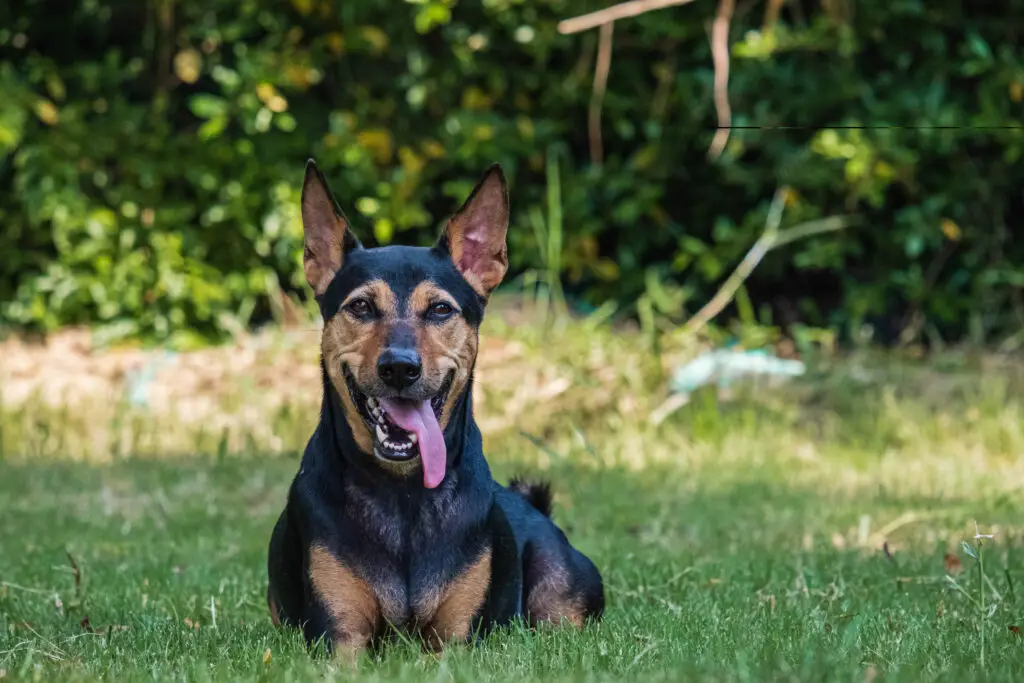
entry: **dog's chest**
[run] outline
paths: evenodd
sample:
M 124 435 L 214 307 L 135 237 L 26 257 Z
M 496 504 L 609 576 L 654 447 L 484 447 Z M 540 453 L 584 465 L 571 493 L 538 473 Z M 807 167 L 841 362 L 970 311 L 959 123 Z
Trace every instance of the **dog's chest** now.
M 383 619 L 390 625 L 407 630 L 419 628 L 434 621 L 441 604 L 446 585 L 439 572 L 432 567 L 417 567 L 414 563 L 406 572 L 381 570 L 373 587 Z
M 406 520 L 407 528 L 397 528 L 389 535 L 391 561 L 378 564 L 374 569 L 371 583 L 382 617 L 387 623 L 407 631 L 415 631 L 457 619 L 460 623 L 469 619 L 469 612 L 475 613 L 482 603 L 490 578 L 490 554 L 488 550 L 471 541 L 466 529 L 450 523 L 451 519 L 428 514 Z
M 490 580 L 490 552 L 484 547 L 487 498 L 456 496 L 453 485 L 431 496 L 411 498 L 351 495 L 346 522 L 336 530 L 349 541 L 346 554 L 359 558 L 359 573 L 371 589 L 383 623 L 408 632 L 437 630 L 449 633 L 461 633 L 481 606 Z

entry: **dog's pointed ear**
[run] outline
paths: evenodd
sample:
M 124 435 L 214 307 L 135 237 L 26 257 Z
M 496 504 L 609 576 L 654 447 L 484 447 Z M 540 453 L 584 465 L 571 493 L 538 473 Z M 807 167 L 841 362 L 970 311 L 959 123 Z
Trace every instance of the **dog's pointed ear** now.
M 506 181 L 500 165 L 494 164 L 488 170 L 461 208 L 448 222 L 438 244 L 438 248 L 445 250 L 465 279 L 482 298 L 486 299 L 503 278 L 508 268 L 508 261 L 506 239 L 509 220 L 509 203 Z
M 338 206 L 322 174 L 317 167 L 314 159 L 307 161 L 301 196 L 301 211 L 304 234 L 303 266 L 307 281 L 317 296 L 322 295 L 342 265 L 346 252 L 362 246 L 351 230 L 350 223 Z

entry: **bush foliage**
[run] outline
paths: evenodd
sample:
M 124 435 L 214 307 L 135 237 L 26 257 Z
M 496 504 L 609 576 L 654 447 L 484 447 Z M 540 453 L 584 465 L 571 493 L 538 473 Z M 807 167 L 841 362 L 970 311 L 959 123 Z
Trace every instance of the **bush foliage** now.
M 617 22 L 607 92 L 601 107 L 604 161 L 590 159 L 587 123 L 598 31 L 562 36 L 557 21 L 598 8 L 584 0 L 385 1 L 379 0 L 150 0 L 146 2 L 25 0 L 0 7 L 0 316 L 13 325 L 46 330 L 68 323 L 95 323 L 111 336 L 138 335 L 181 342 L 213 336 L 266 319 L 302 293 L 298 194 L 304 160 L 315 155 L 366 243 L 429 243 L 487 165 L 495 159 L 507 167 L 514 207 L 510 252 L 514 274 L 554 268 L 570 296 L 584 306 L 614 300 L 626 314 L 646 295 L 663 317 L 683 319 L 707 299 L 762 231 L 770 200 L 780 183 L 791 187 L 783 225 L 851 211 L 863 217 L 859 227 L 802 240 L 770 254 L 751 278 L 742 298 L 763 322 L 827 325 L 849 334 L 868 321 L 889 335 L 905 330 L 935 338 L 1001 339 L 1019 329 L 1024 316 L 1024 239 L 1011 239 L 1024 214 L 1024 51 L 1024 2 L 1013 0 L 975 12 L 952 0 L 853 0 L 740 2 L 731 23 L 730 99 L 736 128 L 718 161 L 706 156 L 716 122 L 709 28 L 717 3 L 703 0 Z M 559 242 L 544 237 L 561 224 Z

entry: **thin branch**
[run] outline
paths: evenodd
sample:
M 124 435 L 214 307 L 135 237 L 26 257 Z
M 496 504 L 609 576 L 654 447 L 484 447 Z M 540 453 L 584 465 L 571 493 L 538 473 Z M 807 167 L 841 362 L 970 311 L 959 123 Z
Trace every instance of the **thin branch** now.
M 558 25 L 558 31 L 564 35 L 572 34 L 584 31 L 621 19 L 636 16 L 647 12 L 672 6 L 688 4 L 695 0 L 630 0 L 598 11 L 561 21 Z
M 595 70 L 593 90 L 589 108 L 588 122 L 591 159 L 593 163 L 600 165 L 603 160 L 603 147 L 601 131 L 601 111 L 609 74 L 612 54 L 612 42 L 614 22 L 609 22 L 600 26 L 600 35 Z
M 901 330 L 899 334 L 900 345 L 906 346 L 919 338 L 926 323 L 925 317 L 921 310 L 921 305 L 931 292 L 934 285 L 946 262 L 957 249 L 958 242 L 949 240 L 931 263 L 923 279 L 923 285 L 921 289 L 921 294 L 913 303 L 901 321 Z
M 784 0 L 768 0 L 762 25 L 762 33 L 768 33 L 774 29 L 778 21 L 780 13 Z
M 8 588 L 14 590 L 22 591 L 30 593 L 46 595 L 52 595 L 55 591 L 52 589 L 42 589 L 27 587 L 5 581 L 0 581 L 0 587 Z
M 856 216 L 837 216 L 803 223 L 780 233 L 778 230 L 781 220 L 788 188 L 783 187 L 777 191 L 770 208 L 765 230 L 730 276 L 711 300 L 686 322 L 683 332 L 691 334 L 696 333 L 721 312 L 732 299 L 739 288 L 769 251 L 776 248 L 802 238 L 846 228 L 856 223 Z
M 158 2 L 156 8 L 155 29 L 156 59 L 158 71 L 157 86 L 158 91 L 165 93 L 171 88 L 174 75 L 172 67 L 172 54 L 174 47 L 173 29 L 174 11 L 173 0 L 165 0 Z
M 775 249 L 795 241 L 816 235 L 840 230 L 853 225 L 858 217 L 851 215 L 845 216 L 835 216 L 806 222 L 790 228 L 779 234 L 771 245 L 771 249 Z
M 582 43 L 582 48 L 579 58 L 570 72 L 570 79 L 575 82 L 578 80 L 581 84 L 591 70 L 591 62 L 594 57 L 594 42 L 591 36 L 586 36 Z
M 698 331 L 723 310 L 738 289 L 770 249 L 770 242 L 775 239 L 781 220 L 788 188 L 782 187 L 777 190 L 769 211 L 765 231 L 748 252 L 744 258 L 713 298 L 686 323 L 684 331 L 691 334 Z
M 731 123 L 731 109 L 728 98 L 728 83 L 730 63 L 728 37 L 730 24 L 735 4 L 734 0 L 720 0 L 717 14 L 713 24 L 711 41 L 714 70 L 714 98 L 718 121 L 718 128 L 714 136 L 708 152 L 710 159 L 715 160 L 722 154 L 728 140 Z
M 677 61 L 677 53 L 674 46 L 666 56 L 664 68 L 658 76 L 658 84 L 652 100 L 649 118 L 660 123 L 664 121 L 674 83 Z

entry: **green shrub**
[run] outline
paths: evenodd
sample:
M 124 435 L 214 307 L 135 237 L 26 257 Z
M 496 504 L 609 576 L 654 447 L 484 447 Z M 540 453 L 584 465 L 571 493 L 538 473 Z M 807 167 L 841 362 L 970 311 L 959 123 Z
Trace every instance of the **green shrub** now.
M 717 7 L 702 1 L 617 22 L 607 95 L 602 106 L 604 164 L 590 162 L 587 124 L 597 34 L 558 35 L 557 21 L 595 8 L 581 0 L 398 3 L 366 0 L 152 0 L 144 4 L 91 0 L 62 4 L 29 0 L 0 8 L 0 315 L 11 325 L 47 330 L 68 323 L 95 323 L 106 333 L 194 342 L 269 318 L 286 296 L 302 296 L 297 191 L 306 157 L 317 157 L 366 243 L 428 243 L 489 162 L 501 161 L 511 180 L 514 208 L 510 250 L 515 274 L 539 267 L 544 259 L 531 218 L 546 205 L 546 156 L 558 154 L 564 234 L 560 265 L 566 291 L 584 305 L 614 300 L 628 312 L 653 281 L 680 287 L 683 317 L 706 299 L 762 231 L 769 201 L 780 182 L 794 189 L 783 225 L 851 210 L 865 216 L 862 227 L 806 240 L 769 255 L 747 284 L 754 307 L 772 311 L 775 322 L 801 322 L 851 331 L 870 320 L 895 333 L 909 326 L 945 338 L 995 339 L 1018 330 L 1024 315 L 1024 241 L 1011 238 L 1023 215 L 1024 69 L 1019 0 L 969 15 L 961 3 L 876 0 L 848 3 L 786 2 L 774 28 L 762 27 L 763 7 L 745 5 L 733 20 L 730 92 L 734 125 L 777 128 L 733 130 L 723 157 L 711 163 L 706 156 L 716 119 L 707 26 Z

